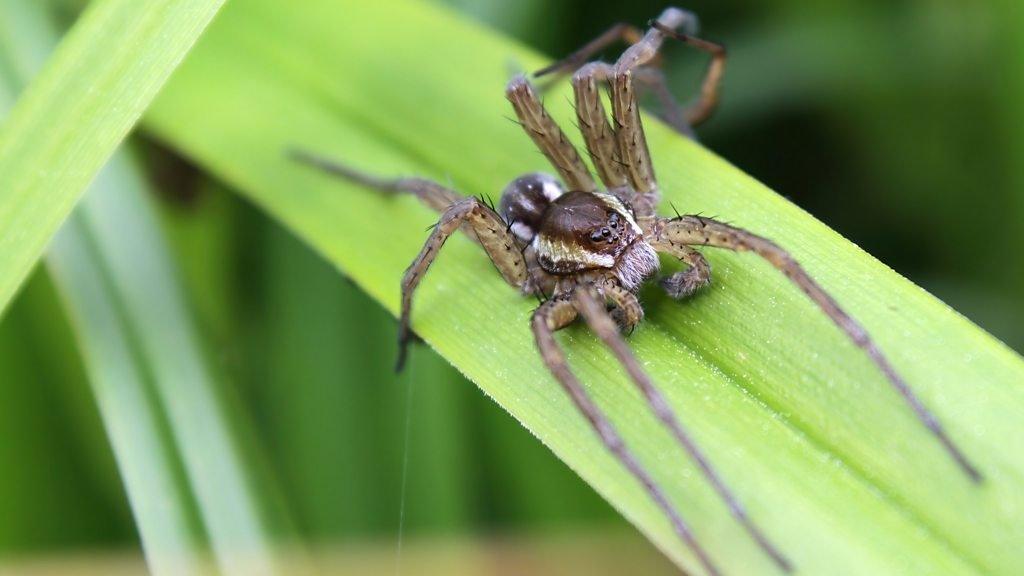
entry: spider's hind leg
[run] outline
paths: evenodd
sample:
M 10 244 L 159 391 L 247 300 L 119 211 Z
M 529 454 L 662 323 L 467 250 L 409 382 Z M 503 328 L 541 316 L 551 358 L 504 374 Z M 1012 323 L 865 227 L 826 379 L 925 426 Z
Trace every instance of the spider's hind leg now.
M 653 216 L 660 196 L 653 180 L 653 171 L 649 171 L 648 185 L 638 185 L 637 176 L 632 171 L 633 164 L 651 161 L 638 158 L 635 146 L 626 151 L 617 130 L 628 129 L 621 122 L 617 122 L 617 128 L 613 128 L 609 121 L 600 93 L 600 86 L 612 80 L 616 73 L 613 65 L 601 62 L 591 62 L 578 69 L 572 78 L 578 126 L 597 173 L 606 188 L 631 203 L 638 216 L 642 218 Z M 649 78 L 664 79 L 659 71 L 647 68 L 640 68 L 635 71 L 638 82 Z M 677 109 L 669 122 L 677 124 L 677 129 L 684 134 L 693 134 Z M 671 96 L 665 88 L 660 92 L 671 101 Z M 642 150 L 646 153 L 646 143 Z M 639 134 L 642 139 L 642 128 Z
M 617 42 L 621 42 L 631 45 L 640 42 L 644 37 L 644 32 L 638 27 L 625 23 L 617 23 L 595 38 L 568 56 L 549 65 L 535 72 L 533 76 L 537 78 L 554 74 L 552 81 L 556 80 L 561 76 L 572 72 L 583 65 L 608 47 Z M 699 33 L 699 18 L 692 12 L 675 7 L 669 7 L 662 12 L 658 19 L 669 24 L 677 22 L 673 28 L 681 30 L 683 34 L 692 36 Z
M 568 56 L 534 73 L 534 78 L 549 77 L 549 81 L 541 86 L 541 91 L 546 91 L 563 76 L 577 70 L 608 47 L 617 42 L 633 45 L 644 39 L 644 33 L 640 28 L 624 23 L 618 23 Z M 646 66 L 637 70 L 637 80 L 639 84 L 650 90 L 659 101 L 662 108 L 658 116 L 682 135 L 693 138 L 694 135 L 691 124 L 686 121 L 687 113 L 671 93 L 664 75 L 660 69 L 660 54 L 656 54 Z M 677 28 L 690 37 L 699 33 L 699 20 L 694 13 L 676 8 L 668 8 L 659 17 L 669 23 L 678 22 Z

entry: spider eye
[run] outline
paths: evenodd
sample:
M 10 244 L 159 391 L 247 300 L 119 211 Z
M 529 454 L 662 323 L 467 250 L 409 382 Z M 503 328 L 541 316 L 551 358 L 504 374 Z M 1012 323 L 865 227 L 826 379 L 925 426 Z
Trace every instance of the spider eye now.
M 617 228 L 620 220 L 619 214 L 614 212 L 610 216 L 608 222 L 609 226 L 613 228 Z
M 598 229 L 593 231 L 590 236 L 590 240 L 594 242 L 599 242 L 603 241 L 608 234 L 605 234 L 609 232 L 607 228 Z

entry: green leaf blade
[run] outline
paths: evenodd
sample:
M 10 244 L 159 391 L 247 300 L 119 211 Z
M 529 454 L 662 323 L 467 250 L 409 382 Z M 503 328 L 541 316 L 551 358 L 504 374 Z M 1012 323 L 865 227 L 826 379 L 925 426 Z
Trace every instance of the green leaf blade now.
M 280 515 L 252 461 L 247 453 L 229 397 L 203 352 L 200 338 L 190 314 L 143 177 L 132 161 L 123 156 L 115 156 L 73 215 L 74 226 L 66 237 L 63 228 L 47 261 L 58 277 L 75 315 L 89 315 L 104 304 L 99 298 L 106 298 L 120 313 L 122 339 L 129 339 L 133 365 L 140 378 L 133 384 L 147 390 L 165 433 L 178 478 L 190 495 L 204 538 L 192 553 L 198 557 L 209 548 L 220 571 L 230 575 L 280 573 L 275 538 L 280 527 L 273 523 Z M 116 344 L 93 323 L 82 321 L 80 339 L 86 347 Z M 106 276 L 102 294 L 94 294 L 92 300 L 78 301 L 91 280 L 86 267 L 102 270 Z M 138 460 L 139 454 L 119 454 L 119 461 L 142 468 L 145 473 L 167 478 L 174 478 Z M 112 376 L 99 365 L 91 377 L 100 397 Z M 133 416 L 123 404 L 105 412 L 105 419 L 113 422 Z M 144 526 L 161 538 L 166 527 L 150 516 Z M 75 256 L 87 257 L 76 246 L 84 242 L 94 247 L 92 257 L 81 263 Z M 133 499 L 133 506 L 152 507 L 160 501 Z M 117 392 L 119 400 L 133 391 L 126 386 Z M 197 562 L 197 573 L 209 573 L 209 567 Z M 123 435 L 132 433 L 122 428 L 113 432 Z M 112 441 L 125 441 L 112 434 Z
M 666 199 L 686 211 L 714 214 L 775 239 L 792 253 L 870 332 L 988 477 L 984 486 L 971 486 L 867 359 L 779 273 L 750 256 L 708 251 L 716 276 L 714 287 L 690 302 L 677 303 L 649 290 L 643 293 L 649 319 L 629 342 L 725 476 L 803 573 L 868 573 L 1014 574 L 1023 568 L 1020 489 L 1024 460 L 1018 448 L 1024 441 L 1024 365 L 1019 356 L 798 208 L 712 154 L 649 120 L 647 134 Z M 423 228 L 437 218 L 410 199 L 390 200 L 288 163 L 282 152 L 295 145 L 333 155 L 375 173 L 432 177 L 469 194 L 498 194 L 510 178 L 530 170 L 550 171 L 517 126 L 502 118 L 510 113 L 502 96 L 509 61 L 530 70 L 544 61 L 505 40 L 421 4 L 402 2 L 400 22 L 384 14 L 395 7 L 309 2 L 301 12 L 283 10 L 271 2 L 255 1 L 229 9 L 155 105 L 147 121 L 152 131 L 250 197 L 321 252 L 394 313 L 398 305 L 398 279 L 424 240 Z M 656 509 L 602 447 L 540 363 L 526 325 L 533 304 L 508 289 L 470 242 L 452 240 L 417 295 L 413 326 L 421 336 L 517 418 L 677 561 L 695 567 Z M 583 329 L 572 328 L 561 337 L 574 367 L 729 573 L 771 569 L 654 418 L 605 351 Z M 560 92 L 546 98 L 556 118 L 568 127 L 572 112 Z M 390 49 L 382 50 L 384 21 Z
M 266 479 L 258 477 L 247 458 L 219 383 L 206 361 L 154 209 L 147 197 L 152 194 L 138 165 L 125 153 L 115 154 L 100 173 L 87 196 L 57 234 L 46 257 L 47 268 L 53 276 L 74 327 L 89 378 L 123 480 L 150 571 L 156 574 L 280 574 L 273 522 L 282 516 L 267 493 L 259 493 Z M 14 95 L 44 59 L 57 36 L 46 16 L 46 7 L 26 0 L 9 0 L 0 6 L 0 21 L 18 23 L 17 34 L 4 34 L 0 57 L 14 64 L 16 78 L 0 78 L 0 97 Z
M 48 267 L 62 289 L 63 298 L 76 327 L 100 412 L 116 457 L 150 569 L 159 574 L 200 574 L 204 571 L 200 559 L 204 535 L 196 517 L 194 505 L 156 400 L 148 392 L 147 377 L 130 341 L 126 338 L 124 320 L 109 296 L 109 279 L 102 277 L 102 262 L 93 251 L 87 229 L 78 215 L 72 215 L 55 239 L 48 260 Z
M 18 102 L 0 133 L 0 311 L 6 305 L 75 203 L 219 9 L 224 0 L 105 0 L 92 4 L 57 49 L 56 54 Z

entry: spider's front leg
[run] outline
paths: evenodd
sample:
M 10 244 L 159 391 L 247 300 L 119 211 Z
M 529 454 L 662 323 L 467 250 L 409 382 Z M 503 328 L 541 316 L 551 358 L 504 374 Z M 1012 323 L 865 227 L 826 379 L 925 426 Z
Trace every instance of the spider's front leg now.
M 408 344 L 412 336 L 410 321 L 413 294 L 446 240 L 463 225 L 468 225 L 501 275 L 511 285 L 523 290 L 529 276 L 526 262 L 514 236 L 503 219 L 493 210 L 475 197 L 466 197 L 449 206 L 443 213 L 417 257 L 405 272 L 401 284 L 402 297 L 399 333 L 399 354 L 395 370 L 401 370 L 404 364 Z
M 767 261 L 793 281 L 855 344 L 863 350 L 914 411 L 918 418 L 938 440 L 967 476 L 974 482 L 980 482 L 983 477 L 949 436 L 941 424 L 898 373 L 864 328 L 845 311 L 803 268 L 789 253 L 771 241 L 748 231 L 705 217 L 690 215 L 668 219 L 659 218 L 648 224 L 644 234 L 656 248 L 675 245 L 720 247 L 732 250 L 753 252 Z

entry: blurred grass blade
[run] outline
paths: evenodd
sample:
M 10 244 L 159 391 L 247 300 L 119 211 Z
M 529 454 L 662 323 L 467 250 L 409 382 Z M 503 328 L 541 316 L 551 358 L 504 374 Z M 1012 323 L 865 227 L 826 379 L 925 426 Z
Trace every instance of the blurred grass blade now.
M 199 559 L 205 537 L 195 512 L 195 504 L 157 400 L 152 396 L 151 383 L 136 343 L 131 340 L 128 321 L 116 300 L 110 278 L 104 275 L 104 263 L 97 253 L 85 220 L 78 212 L 67 220 L 55 239 L 46 260 L 72 318 L 102 418 L 115 453 L 150 570 L 155 574 L 192 574 L 203 573 Z
M 152 395 L 148 375 L 128 332 L 127 320 L 120 310 L 103 263 L 88 232 L 87 222 L 77 213 L 71 216 L 57 236 L 46 260 L 73 320 L 99 409 L 116 457 L 150 569 L 156 574 L 201 574 L 197 551 L 203 547 L 204 534 L 195 514 L 195 505 L 156 400 Z M 58 36 L 44 15 L 45 5 L 31 0 L 5 0 L 0 6 L 0 21 L 8 23 L 0 50 L 0 59 L 8 63 L 9 75 L 0 81 L 0 102 L 12 102 L 24 84 L 42 63 Z M 122 172 L 130 169 L 121 158 L 115 157 L 109 170 Z M 0 119 L 7 113 L 8 105 L 0 107 Z
M 98 0 L 91 5 L 61 43 L 53 57 L 13 109 L 0 134 L 0 313 L 4 308 L 65 217 L 166 80 L 222 5 L 223 0 Z M 0 23 L 7 38 L 26 33 L 18 25 L 19 17 Z
M 205 363 L 154 213 L 146 198 L 148 189 L 133 161 L 118 153 L 104 169 L 88 195 L 55 238 L 47 262 L 72 317 L 100 409 L 119 464 L 151 570 L 158 574 L 195 574 L 209 571 L 200 554 L 211 546 L 220 567 L 226 574 L 263 574 L 276 572 L 263 502 L 247 466 L 214 379 Z M 20 74 L 29 74 L 56 38 L 43 13 L 44 7 L 28 0 L 6 0 L 0 7 L 0 18 L 11 14 L 36 32 L 5 43 L 3 53 Z M 0 91 L 9 94 L 17 91 L 10 78 Z
M 207 366 L 153 210 L 146 198 L 146 187 L 134 166 L 124 157 L 117 156 L 105 170 L 73 216 L 68 229 L 59 232 L 48 261 L 79 322 L 80 338 L 86 351 L 104 341 L 103 325 L 88 322 L 92 304 L 103 308 L 96 295 L 86 301 L 99 270 L 105 274 L 102 294 L 120 315 L 120 329 L 139 374 L 144 375 L 169 429 L 179 460 L 217 563 L 225 574 L 268 574 L 277 572 L 273 538 L 274 522 L 280 518 L 276 505 L 247 458 L 227 402 L 213 373 Z M 110 373 L 97 371 L 92 375 L 97 387 L 109 386 Z M 132 429 L 118 429 L 117 434 L 132 434 Z M 90 258 L 83 245 L 94 250 Z
M 673 302 L 655 290 L 643 293 L 649 319 L 630 340 L 645 365 L 756 517 L 804 574 L 1018 574 L 1024 572 L 1024 489 L 1024 387 L 1024 363 L 1017 354 L 793 205 L 701 147 L 650 121 L 647 131 L 666 200 L 689 212 L 715 214 L 780 241 L 861 321 L 985 473 L 988 482 L 976 487 L 966 479 L 869 362 L 781 275 L 752 256 L 708 251 L 716 276 L 714 287 L 689 302 Z M 238 189 L 336 264 L 393 313 L 399 305 L 398 281 L 436 217 L 409 198 L 391 200 L 288 162 L 283 151 L 297 145 L 341 158 L 379 174 L 421 175 L 452 183 L 465 193 L 497 195 L 508 180 L 522 172 L 550 169 L 508 115 L 502 91 L 510 65 L 532 70 L 546 61 L 510 41 L 421 2 L 364 3 L 310 0 L 298 11 L 272 0 L 252 0 L 230 5 L 154 104 L 146 123 L 155 134 Z M 461 238 L 452 240 L 417 296 L 414 327 L 423 338 L 517 418 L 682 566 L 698 571 L 691 557 L 674 538 L 664 518 L 603 448 L 544 369 L 534 348 L 526 320 L 534 303 L 506 287 L 474 245 Z M 729 574 L 770 573 L 772 569 L 652 415 L 605 351 L 581 328 L 562 334 L 572 364 Z M 567 127 L 572 115 L 564 89 L 546 100 Z

